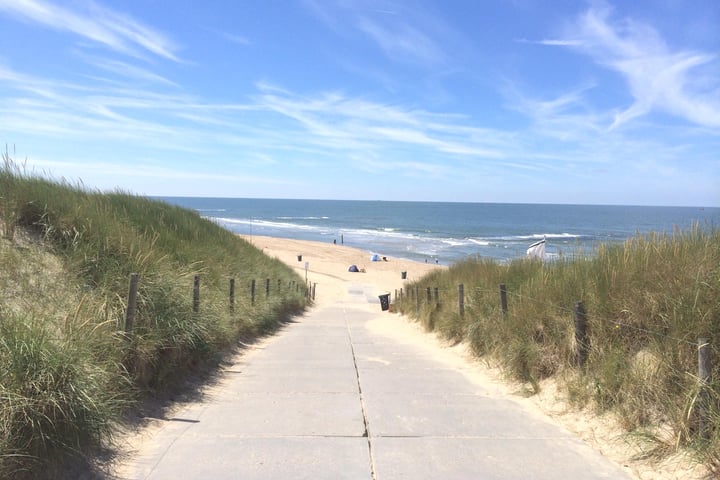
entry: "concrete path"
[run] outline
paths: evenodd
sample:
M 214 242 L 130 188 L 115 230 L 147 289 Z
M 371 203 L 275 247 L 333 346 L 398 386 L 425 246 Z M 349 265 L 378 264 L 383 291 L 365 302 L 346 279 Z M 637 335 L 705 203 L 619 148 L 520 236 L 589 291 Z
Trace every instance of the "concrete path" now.
M 227 378 L 205 401 L 178 412 L 154 437 L 151 447 L 142 450 L 122 475 L 128 479 L 380 479 L 629 479 L 623 471 L 572 435 L 509 399 L 493 397 L 456 370 L 437 362 L 422 348 L 373 333 L 365 324 L 381 315 L 379 305 L 369 303 L 374 297 L 365 286 L 351 285 L 349 300 L 313 310 L 227 370 Z

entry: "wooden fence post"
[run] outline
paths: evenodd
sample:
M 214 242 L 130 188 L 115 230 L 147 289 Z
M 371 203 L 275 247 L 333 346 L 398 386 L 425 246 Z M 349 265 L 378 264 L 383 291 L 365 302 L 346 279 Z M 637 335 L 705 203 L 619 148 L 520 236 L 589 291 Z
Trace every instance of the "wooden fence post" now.
M 269 297 L 270 293 L 270 280 L 271 279 L 267 278 L 265 283 L 266 297 L 266 298 Z
M 250 290 L 251 296 L 251 305 L 254 305 L 255 301 L 256 279 L 252 279 L 251 282 Z
M 312 287 L 312 298 L 313 302 L 315 300 L 316 288 L 317 283 L 315 282 Z
M 235 278 L 230 278 L 230 312 L 234 314 L 235 300 Z
M 426 289 L 427 301 L 428 305 L 431 304 L 432 300 L 431 287 L 427 287 Z
M 459 283 L 458 288 L 458 310 L 460 317 L 464 317 L 464 285 Z
M 708 406 L 709 402 L 708 387 L 711 380 L 711 370 L 710 347 L 709 338 L 698 338 L 698 375 L 700 383 L 699 388 L 697 409 L 698 417 L 698 432 L 701 438 L 705 439 L 709 439 L 711 434 L 710 423 L 708 420 Z
M 193 285 L 193 313 L 199 313 L 200 295 L 200 276 L 195 274 Z
M 499 287 L 500 296 L 501 308 L 503 316 L 507 314 L 508 310 L 507 297 L 507 292 L 506 285 L 504 284 L 500 284 Z
M 419 300 L 419 287 L 417 286 L 415 286 L 414 293 L 416 310 L 416 314 L 419 314 L 420 309 Z
M 128 302 L 126 312 L 124 329 L 128 340 L 132 335 L 136 308 L 137 298 L 137 294 L 139 275 L 133 272 L 130 276 L 130 280 L 128 298 Z
M 434 298 L 436 306 L 436 308 L 440 306 L 439 297 L 439 289 L 438 287 L 434 287 Z
M 584 366 L 588 356 L 589 348 L 589 342 L 587 334 L 586 312 L 582 302 L 576 302 L 574 309 L 574 319 L 576 348 L 576 364 L 581 367 Z

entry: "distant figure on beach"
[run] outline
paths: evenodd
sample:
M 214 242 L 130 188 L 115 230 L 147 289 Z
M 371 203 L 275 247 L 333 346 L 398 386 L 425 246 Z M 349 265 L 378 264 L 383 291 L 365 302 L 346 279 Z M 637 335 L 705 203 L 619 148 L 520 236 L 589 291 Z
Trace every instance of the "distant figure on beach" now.
M 336 245 L 336 239 L 334 239 L 333 242 L 334 245 Z

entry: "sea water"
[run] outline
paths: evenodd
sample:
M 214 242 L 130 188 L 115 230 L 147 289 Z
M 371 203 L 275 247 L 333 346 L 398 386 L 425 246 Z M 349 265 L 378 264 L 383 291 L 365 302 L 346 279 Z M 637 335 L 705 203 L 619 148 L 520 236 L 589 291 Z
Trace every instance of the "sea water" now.
M 166 202 L 198 211 L 203 216 L 233 232 L 251 237 L 257 235 L 335 243 L 362 249 L 369 253 L 448 265 L 470 256 L 479 256 L 505 261 L 523 257 L 529 245 L 546 237 L 546 252 L 550 258 L 591 255 L 600 243 L 620 243 L 633 236 L 651 233 L 672 233 L 675 229 L 688 230 L 695 225 L 708 230 L 720 226 L 720 208 L 526 204 L 365 201 L 160 197 Z

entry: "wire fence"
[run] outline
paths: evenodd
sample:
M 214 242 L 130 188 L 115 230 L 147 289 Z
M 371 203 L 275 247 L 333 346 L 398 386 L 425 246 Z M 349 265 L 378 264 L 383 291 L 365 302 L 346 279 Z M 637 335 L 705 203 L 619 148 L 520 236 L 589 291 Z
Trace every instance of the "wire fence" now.
M 290 291 L 294 291 L 298 294 L 302 293 L 310 302 L 315 301 L 316 283 L 308 283 L 302 284 L 294 280 L 288 281 L 283 286 L 283 280 L 278 278 L 276 282 L 269 278 L 262 280 L 261 288 L 264 287 L 264 298 L 269 299 L 274 291 L 278 292 L 284 287 Z M 124 326 L 124 331 L 127 338 L 132 338 L 137 304 L 137 297 L 140 280 L 140 275 L 136 273 L 130 274 L 126 312 Z M 192 310 L 195 314 L 199 313 L 201 306 L 201 276 L 196 274 L 193 278 L 192 299 Z M 235 313 L 236 301 L 236 278 L 229 278 L 228 289 L 228 307 L 231 313 Z M 251 305 L 255 305 L 256 301 L 262 293 L 258 294 L 258 282 L 254 279 L 250 279 L 246 293 L 249 297 Z
M 395 290 L 395 302 L 415 301 L 417 306 L 423 305 L 423 301 L 426 299 L 424 306 L 433 302 L 437 305 L 441 304 L 440 294 L 448 295 L 457 293 L 457 308 L 460 315 L 464 315 L 465 297 L 465 288 L 463 284 L 459 284 L 456 291 L 434 287 L 427 287 Z M 499 302 L 501 310 L 504 314 L 508 314 L 508 295 L 518 299 L 546 305 L 546 307 L 570 314 L 575 314 L 575 309 L 515 292 L 508 291 L 505 284 L 499 284 Z M 615 327 L 622 327 L 650 335 L 669 339 L 696 347 L 697 343 L 686 339 L 672 336 L 665 333 L 616 320 L 609 320 L 594 316 L 596 320 L 609 322 Z M 471 291 L 482 294 L 493 295 L 497 292 L 481 287 L 473 287 Z

